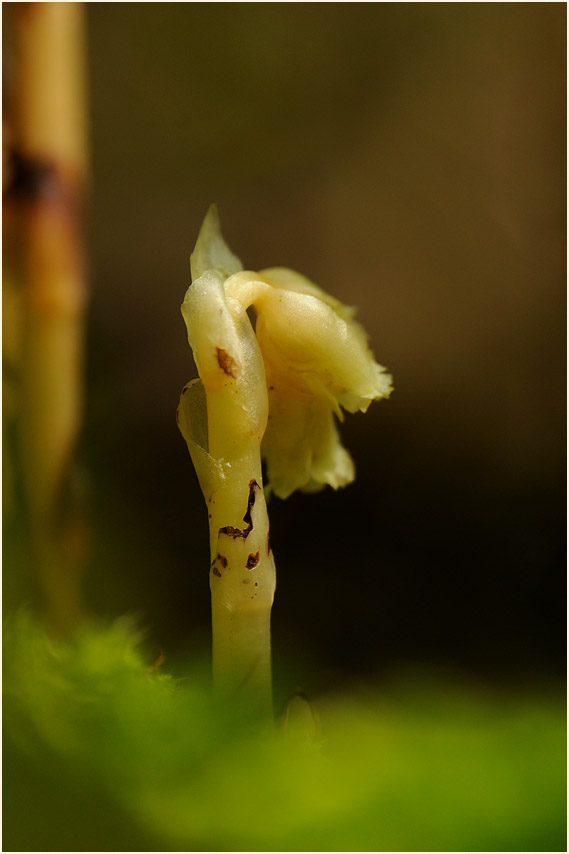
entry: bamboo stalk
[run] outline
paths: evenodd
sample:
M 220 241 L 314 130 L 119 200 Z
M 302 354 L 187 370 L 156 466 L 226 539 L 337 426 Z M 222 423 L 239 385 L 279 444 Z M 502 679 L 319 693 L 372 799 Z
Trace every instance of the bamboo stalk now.
M 13 49 L 13 91 L 10 163 L 13 176 L 6 195 L 11 244 L 10 303 L 19 313 L 20 340 L 17 347 L 16 369 L 19 380 L 19 404 L 17 414 L 19 472 L 22 479 L 32 548 L 48 620 L 56 631 L 67 632 L 77 621 L 81 613 L 80 581 L 85 557 L 86 526 L 82 507 L 74 490 L 74 459 L 81 422 L 83 403 L 84 324 L 86 292 L 83 210 L 87 163 L 85 96 L 85 3 L 28 3 L 12 5 L 9 23 Z

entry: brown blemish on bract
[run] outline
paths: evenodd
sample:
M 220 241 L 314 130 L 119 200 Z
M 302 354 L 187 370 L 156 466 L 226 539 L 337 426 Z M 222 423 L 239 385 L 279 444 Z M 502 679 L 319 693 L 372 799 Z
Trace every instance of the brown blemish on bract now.
M 217 558 L 220 562 L 223 568 L 226 568 L 228 563 L 227 557 L 218 553 Z
M 216 350 L 217 361 L 222 370 L 228 375 L 234 378 L 237 378 L 237 363 L 223 348 L 217 347 Z
M 254 554 L 250 553 L 247 560 L 246 565 L 246 570 L 251 570 L 255 568 L 259 562 L 260 558 L 260 551 L 258 551 Z
M 232 537 L 233 539 L 240 538 L 246 539 L 253 528 L 253 524 L 251 514 L 256 498 L 256 493 L 260 488 L 256 480 L 252 479 L 249 484 L 249 492 L 247 509 L 242 520 L 248 525 L 245 529 L 240 529 L 233 526 L 225 526 L 219 529 L 220 534 L 225 534 Z
M 216 576 L 220 578 L 221 578 L 221 573 L 215 565 L 212 569 L 212 573 Z

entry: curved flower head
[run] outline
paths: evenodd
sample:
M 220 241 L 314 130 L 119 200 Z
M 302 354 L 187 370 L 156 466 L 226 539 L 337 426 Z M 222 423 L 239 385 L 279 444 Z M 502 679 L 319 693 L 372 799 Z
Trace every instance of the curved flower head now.
M 203 409 L 202 416 L 207 421 L 200 430 L 201 435 L 209 437 L 206 450 L 216 456 L 226 458 L 238 455 L 242 445 L 261 440 L 266 428 L 268 413 L 268 405 L 263 361 L 255 335 L 244 307 L 238 300 L 228 297 L 224 284 L 231 272 L 241 268 L 241 262 L 230 252 L 221 235 L 217 210 L 213 205 L 204 221 L 191 259 L 192 285 L 188 288 L 181 309 L 187 328 L 188 338 L 207 400 L 207 412 Z M 208 415 L 211 420 L 222 418 L 227 419 L 232 435 L 226 438 L 231 450 L 221 447 L 223 432 L 214 429 L 215 447 L 211 448 L 207 420 Z M 179 424 L 188 425 L 196 420 L 189 419 L 188 408 L 192 403 L 182 399 L 179 410 Z M 188 428 L 182 432 L 189 443 Z
M 197 284 L 199 293 L 213 281 L 207 325 L 214 319 L 220 298 L 219 285 L 221 280 L 227 305 L 243 312 L 253 305 L 257 316 L 255 334 L 264 364 L 269 408 L 268 425 L 262 442 L 262 452 L 267 468 L 268 488 L 284 499 L 296 489 L 313 491 L 327 484 L 335 488 L 348 484 L 354 477 L 354 467 L 350 456 L 341 443 L 333 416 L 343 419 L 342 410 L 365 412 L 372 400 L 390 396 L 391 378 L 375 360 L 362 326 L 353 319 L 354 309 L 345 306 L 300 274 L 285 268 L 269 268 L 256 273 L 242 270 L 240 263 L 222 240 L 216 209 L 209 210 L 192 257 L 192 275 L 199 277 L 190 288 L 184 302 L 190 342 L 202 374 L 199 338 L 203 336 L 204 322 L 198 322 L 198 331 L 190 329 L 198 317 L 187 308 L 195 300 L 190 294 Z M 207 347 L 211 358 L 212 346 Z
M 296 489 L 313 491 L 327 484 L 336 489 L 354 480 L 354 467 L 350 456 L 341 443 L 334 417 L 343 418 L 342 409 L 352 412 L 366 411 L 372 400 L 389 395 L 391 388 L 390 378 L 375 361 L 363 329 L 353 318 L 353 311 L 330 297 L 310 282 L 292 271 L 280 268 L 262 271 L 262 279 L 271 286 L 254 304 L 258 312 L 256 332 L 265 364 L 269 391 L 269 421 L 263 444 L 270 486 L 279 497 L 287 497 Z

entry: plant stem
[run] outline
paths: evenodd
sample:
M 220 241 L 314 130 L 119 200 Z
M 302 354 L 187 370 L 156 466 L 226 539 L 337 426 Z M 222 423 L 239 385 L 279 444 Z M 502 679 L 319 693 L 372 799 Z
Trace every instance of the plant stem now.
M 213 643 L 213 677 L 216 690 L 226 697 L 230 696 L 268 716 L 272 713 L 271 657 L 270 646 L 270 616 L 276 582 L 275 567 L 269 540 L 269 523 L 262 481 L 260 443 L 262 432 L 241 429 L 243 396 L 238 382 L 229 382 L 205 389 L 199 380 L 185 387 L 178 412 L 178 422 L 190 450 L 207 506 L 210 535 L 210 578 Z
M 252 460 L 242 461 L 223 488 L 213 493 L 209 505 L 211 553 L 210 584 L 212 599 L 213 648 L 213 670 L 215 684 L 225 692 L 241 692 L 261 708 L 270 709 L 271 697 L 270 616 L 275 586 L 275 569 L 269 541 L 269 523 L 262 485 L 259 456 L 257 461 Z
M 210 570 L 213 634 L 213 665 L 214 683 L 217 690 L 267 714 L 271 713 L 272 697 L 270 659 L 270 614 L 276 582 L 274 563 L 269 543 L 269 526 L 261 470 L 261 443 L 268 420 L 268 402 L 263 359 L 244 305 L 226 296 L 223 276 L 216 269 L 194 276 L 181 308 L 200 378 L 183 388 L 177 415 L 178 425 L 188 445 L 208 510 L 211 558 Z
M 86 296 L 82 214 L 86 167 L 84 3 L 28 3 L 15 5 L 11 12 L 14 59 L 14 80 L 11 154 L 13 178 L 7 194 L 12 245 L 17 247 L 10 276 L 12 301 L 19 306 L 21 333 L 17 371 L 19 376 L 18 453 L 33 550 L 48 619 L 53 628 L 63 633 L 73 627 L 81 611 L 79 582 L 84 561 L 86 530 L 84 514 L 74 490 L 74 459 L 82 412 L 84 317 Z

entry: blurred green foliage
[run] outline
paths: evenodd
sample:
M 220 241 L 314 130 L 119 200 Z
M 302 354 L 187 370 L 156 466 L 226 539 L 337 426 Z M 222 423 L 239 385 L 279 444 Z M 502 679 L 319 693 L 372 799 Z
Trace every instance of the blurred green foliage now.
M 6 627 L 4 673 L 4 850 L 342 850 L 346 851 L 565 850 L 565 727 L 563 704 L 554 698 L 495 697 L 464 686 L 407 680 L 384 691 L 370 690 L 348 698 L 327 698 L 310 707 L 302 700 L 295 701 L 272 733 L 236 704 L 216 704 L 198 667 L 181 680 L 148 666 L 133 625 L 124 619 L 106 627 L 83 627 L 70 644 L 51 641 L 29 617 L 20 617 Z

